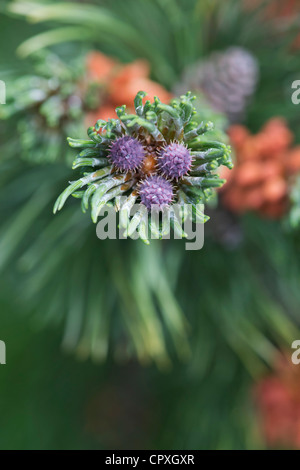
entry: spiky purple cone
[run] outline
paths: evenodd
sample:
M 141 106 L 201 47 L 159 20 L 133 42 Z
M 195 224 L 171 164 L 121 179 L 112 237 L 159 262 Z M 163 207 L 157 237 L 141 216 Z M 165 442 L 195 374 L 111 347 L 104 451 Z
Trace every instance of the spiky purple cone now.
M 174 142 L 162 149 L 159 155 L 158 162 L 158 167 L 161 173 L 167 177 L 174 179 L 178 179 L 186 174 L 190 170 L 192 162 L 192 157 L 188 149 L 182 144 Z
M 157 205 L 160 210 L 172 203 L 173 197 L 173 187 L 171 183 L 162 177 L 155 175 L 153 175 L 144 180 L 140 185 L 139 192 L 142 204 L 150 211 L 153 205 Z
M 122 171 L 131 171 L 135 170 L 140 166 L 142 162 L 145 157 L 145 151 L 143 145 L 136 139 L 127 135 L 126 136 L 119 138 L 112 142 L 110 150 L 109 158 L 112 164 L 118 169 Z

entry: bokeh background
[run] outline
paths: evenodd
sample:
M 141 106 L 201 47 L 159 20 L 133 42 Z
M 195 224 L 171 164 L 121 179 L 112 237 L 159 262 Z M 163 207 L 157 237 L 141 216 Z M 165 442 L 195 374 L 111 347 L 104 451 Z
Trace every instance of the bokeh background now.
M 7 93 L 6 104 L 0 104 L 0 339 L 6 342 L 8 364 L 0 366 L 0 449 L 295 449 L 300 447 L 300 367 L 291 362 L 291 343 L 299 338 L 300 274 L 299 248 L 300 196 L 300 105 L 292 103 L 292 83 L 300 78 L 300 1 L 170 0 L 18 1 L 0 2 L 0 79 L 6 82 Z M 76 155 L 67 145 L 66 136 L 85 138 L 85 129 L 99 118 L 115 117 L 114 109 L 124 103 L 130 108 L 139 89 L 166 102 L 177 95 L 190 90 L 197 95 L 195 103 L 201 119 L 214 121 L 216 138 L 232 145 L 235 168 L 223 174 L 228 182 L 206 209 L 212 219 L 205 226 L 205 248 L 195 252 L 184 251 L 184 241 L 153 241 L 149 247 L 139 241 L 98 241 L 89 214 L 82 214 L 77 201 L 69 201 L 63 212 L 53 217 L 52 208 L 56 198 L 71 177 L 71 164 Z

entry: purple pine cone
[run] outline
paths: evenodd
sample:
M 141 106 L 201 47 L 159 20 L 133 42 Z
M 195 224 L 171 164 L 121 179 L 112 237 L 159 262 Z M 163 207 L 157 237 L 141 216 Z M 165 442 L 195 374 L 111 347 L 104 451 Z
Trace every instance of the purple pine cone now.
M 145 151 L 143 145 L 136 139 L 132 137 L 126 135 L 126 136 L 119 138 L 112 142 L 109 156 L 108 157 L 113 165 L 119 170 L 124 171 L 131 171 L 135 170 L 140 166 L 142 162 L 145 157 Z
M 192 157 L 189 151 L 183 144 L 177 143 L 172 143 L 167 146 L 161 150 L 158 160 L 158 167 L 161 173 L 168 177 L 168 178 L 177 179 L 183 176 L 190 170 L 192 162 Z
M 150 212 L 152 205 L 158 205 L 160 210 L 172 203 L 173 197 L 173 187 L 171 183 L 162 177 L 155 175 L 153 175 L 142 181 L 139 191 L 141 202 Z

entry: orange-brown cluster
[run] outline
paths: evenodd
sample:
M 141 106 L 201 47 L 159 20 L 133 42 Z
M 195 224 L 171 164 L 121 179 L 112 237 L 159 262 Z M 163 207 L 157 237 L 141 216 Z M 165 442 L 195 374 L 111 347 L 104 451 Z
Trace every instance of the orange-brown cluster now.
M 88 77 L 101 85 L 101 91 L 102 101 L 99 109 L 88 113 L 86 119 L 88 125 L 93 125 L 99 119 L 103 119 L 116 118 L 115 108 L 124 104 L 130 109 L 133 107 L 133 101 L 138 91 L 144 90 L 148 93 L 146 99 L 153 100 L 154 96 L 159 96 L 163 102 L 168 102 L 173 97 L 166 89 L 159 84 L 149 79 L 149 75 L 150 71 L 148 63 L 144 60 L 137 60 L 131 63 L 125 65 L 99 52 L 95 51 L 89 54 L 87 58 L 87 69 Z
M 300 365 L 296 365 L 291 361 L 291 357 L 282 355 L 276 362 L 274 373 L 268 377 L 263 379 L 256 387 L 255 392 L 255 397 L 260 417 L 260 421 L 263 434 L 269 446 L 282 446 L 287 447 L 300 448 Z
M 227 180 L 227 184 L 222 188 L 221 195 L 223 203 L 228 209 L 239 214 L 249 211 L 254 211 L 265 217 L 280 218 L 286 211 L 288 207 L 288 183 L 291 175 L 300 171 L 300 146 L 290 148 L 294 137 L 282 118 L 273 118 L 255 135 L 250 134 L 246 127 L 239 125 L 231 126 L 228 131 L 231 142 L 236 154 L 236 161 L 234 169 L 230 171 L 224 171 L 222 175 Z

